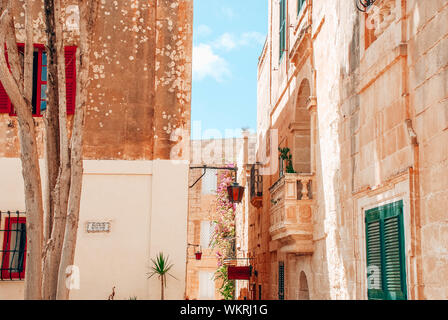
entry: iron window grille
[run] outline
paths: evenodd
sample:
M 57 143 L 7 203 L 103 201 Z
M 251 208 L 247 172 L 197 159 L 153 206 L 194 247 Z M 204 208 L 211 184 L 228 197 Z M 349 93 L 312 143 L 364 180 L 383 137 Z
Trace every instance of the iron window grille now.
M 285 272 L 284 274 L 285 269 L 284 262 L 282 261 L 280 261 L 278 267 L 278 296 L 279 300 L 285 300 L 285 289 L 284 285 L 285 281 L 284 282 Z
M 0 237 L 3 241 L 0 252 L 1 263 L 0 276 L 0 280 L 23 280 L 25 277 L 26 253 L 26 222 L 25 213 L 17 211 L 15 212 L 0 212 Z

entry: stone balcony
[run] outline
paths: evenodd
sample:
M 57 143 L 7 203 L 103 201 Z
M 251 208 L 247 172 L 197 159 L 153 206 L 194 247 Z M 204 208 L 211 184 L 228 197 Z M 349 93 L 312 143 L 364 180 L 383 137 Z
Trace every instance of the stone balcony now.
M 312 220 L 314 201 L 312 191 L 314 175 L 310 174 L 286 173 L 269 189 L 271 202 L 270 213 L 270 226 L 269 231 L 272 239 L 270 246 L 272 250 L 278 249 L 282 253 L 306 254 L 312 254 L 314 250 L 313 241 L 313 227 Z

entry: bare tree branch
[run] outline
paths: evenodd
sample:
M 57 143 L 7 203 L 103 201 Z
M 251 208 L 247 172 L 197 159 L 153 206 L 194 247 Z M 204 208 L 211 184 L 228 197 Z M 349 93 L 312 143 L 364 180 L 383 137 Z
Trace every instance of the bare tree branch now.
M 23 95 L 23 84 L 17 83 L 17 74 L 15 78 L 10 72 L 6 62 L 4 46 L 0 44 L 0 80 L 16 110 L 19 125 L 19 129 L 22 169 L 25 191 L 25 203 L 27 215 L 26 223 L 27 237 L 27 267 L 25 271 L 25 299 L 41 299 L 41 294 L 42 260 L 41 262 L 43 235 L 43 211 L 42 190 L 34 121 L 32 117 L 32 108 L 31 101 Z M 11 25 L 14 26 L 13 18 L 11 14 L 11 0 L 9 0 L 7 8 L 0 17 L 0 43 L 9 42 L 9 57 L 10 57 L 12 72 L 21 71 L 21 66 L 17 62 L 18 58 L 17 49 L 17 45 L 10 40 L 15 38 L 15 29 L 11 35 Z M 25 73 L 29 74 L 29 70 Z
M 33 81 L 32 83 L 33 75 L 33 54 L 34 50 L 33 41 L 33 29 L 32 6 L 32 0 L 26 0 L 25 5 L 25 29 L 26 35 L 24 57 L 24 79 L 26 79 L 23 84 L 24 86 L 24 95 L 27 100 L 32 101 Z
M 20 92 L 23 96 L 24 85 L 23 62 L 23 57 L 19 54 L 17 46 L 17 42 L 15 32 L 14 20 L 12 14 L 12 1 L 10 0 L 7 3 L 5 12 L 8 11 L 8 17 L 3 28 L 4 28 L 6 41 L 1 42 L 6 44 L 8 55 L 8 60 L 9 64 L 13 77 Z

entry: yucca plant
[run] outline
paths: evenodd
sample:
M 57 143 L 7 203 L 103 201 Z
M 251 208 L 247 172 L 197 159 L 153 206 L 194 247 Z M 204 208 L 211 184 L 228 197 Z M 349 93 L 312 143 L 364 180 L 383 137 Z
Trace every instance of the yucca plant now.
M 173 266 L 174 265 L 169 263 L 169 256 L 164 257 L 163 253 L 159 253 L 156 259 L 151 259 L 152 263 L 153 263 L 152 270 L 148 275 L 149 275 L 148 279 L 155 275 L 157 275 L 161 282 L 161 300 L 164 300 L 164 289 L 166 286 L 167 281 L 166 280 L 166 275 L 168 275 L 172 277 L 177 280 L 174 276 L 169 273 L 169 272 Z

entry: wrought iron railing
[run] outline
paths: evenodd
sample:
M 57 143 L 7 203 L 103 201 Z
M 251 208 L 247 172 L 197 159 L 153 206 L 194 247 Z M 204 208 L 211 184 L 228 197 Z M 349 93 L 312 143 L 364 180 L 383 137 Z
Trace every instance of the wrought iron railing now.
M 0 280 L 24 280 L 25 275 L 26 253 L 26 220 L 25 213 L 17 211 L 13 212 L 8 211 L 4 212 L 0 211 L 0 260 Z

